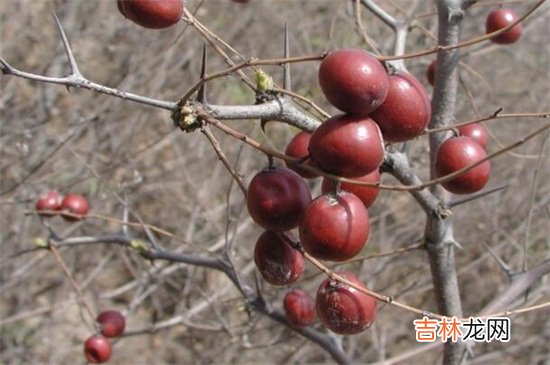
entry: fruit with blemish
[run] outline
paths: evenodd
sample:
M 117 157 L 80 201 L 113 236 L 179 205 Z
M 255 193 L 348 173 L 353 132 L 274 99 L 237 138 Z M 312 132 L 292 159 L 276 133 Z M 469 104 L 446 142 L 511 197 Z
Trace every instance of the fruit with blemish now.
M 316 309 L 320 322 L 327 328 L 336 333 L 346 335 L 356 334 L 364 331 L 370 327 L 375 319 L 376 315 L 377 307 L 376 299 L 348 285 L 333 279 L 327 278 L 320 286 L 317 292 L 316 299 Z M 351 272 L 339 272 L 338 275 L 358 286 L 366 289 L 365 285 Z

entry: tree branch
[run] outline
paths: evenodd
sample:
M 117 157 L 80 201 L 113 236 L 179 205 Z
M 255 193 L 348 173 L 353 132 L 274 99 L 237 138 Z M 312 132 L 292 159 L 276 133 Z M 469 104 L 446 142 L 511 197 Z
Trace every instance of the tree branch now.
M 425 229 L 426 247 L 430 264 L 435 294 L 439 312 L 444 315 L 462 317 L 462 310 L 461 301 L 454 261 L 454 243 L 452 219 L 448 216 L 442 216 L 435 212 L 428 214 Z M 438 53 L 436 79 L 432 104 L 432 118 L 430 122 L 430 128 L 436 128 L 450 124 L 454 119 L 458 85 L 457 65 L 459 58 L 458 48 Z M 439 19 L 438 44 L 444 46 L 457 44 L 460 40 L 460 25 L 463 17 L 462 0 L 441 0 L 437 2 Z M 457 365 L 460 361 L 462 344 L 449 341 L 444 344 L 443 364 L 450 365 Z M 435 168 L 436 152 L 443 140 L 447 137 L 447 133 L 432 133 L 430 137 L 430 175 L 432 179 L 436 178 Z M 449 196 L 440 185 L 431 186 L 431 190 L 435 197 L 447 204 Z

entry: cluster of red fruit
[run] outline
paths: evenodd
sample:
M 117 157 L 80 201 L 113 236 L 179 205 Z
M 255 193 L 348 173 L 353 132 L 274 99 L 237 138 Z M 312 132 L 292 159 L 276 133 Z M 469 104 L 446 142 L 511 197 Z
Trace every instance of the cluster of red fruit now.
M 367 52 L 357 49 L 344 49 L 330 53 L 322 62 L 319 71 L 319 83 L 327 100 L 344 113 L 329 118 L 312 134 L 302 132 L 295 136 L 287 147 L 286 154 L 329 173 L 371 183 L 379 183 L 380 177 L 379 168 L 384 158 L 384 142 L 402 142 L 416 138 L 423 133 L 431 117 L 431 106 L 428 94 L 418 80 L 410 74 L 400 71 L 387 72 L 383 65 Z M 305 252 L 318 259 L 337 261 L 349 260 L 358 254 L 367 243 L 369 234 L 369 219 L 367 209 L 377 197 L 379 189 L 345 183 L 339 184 L 325 178 L 322 185 L 323 194 L 313 200 L 304 178 L 313 178 L 318 176 L 299 165 L 291 164 L 286 168 L 270 167 L 257 174 L 250 183 L 247 196 L 248 211 L 255 222 L 266 230 L 257 240 L 254 253 L 256 266 L 265 280 L 275 285 L 286 285 L 296 282 L 305 269 L 304 259 L 299 250 L 292 246 L 295 242 L 289 231 L 298 227 L 300 242 Z M 296 326 L 308 326 L 314 322 L 317 315 L 326 327 L 337 333 L 350 334 L 361 332 L 372 324 L 376 311 L 376 299 L 335 280 L 327 279 L 320 285 L 315 301 L 304 291 L 297 289 L 290 291 L 284 299 L 284 308 L 290 323 Z M 441 177 L 455 172 L 486 157 L 487 132 L 482 125 L 470 125 L 460 129 L 460 136 L 450 138 L 441 144 L 436 158 L 436 175 Z M 117 0 L 118 9 L 127 18 L 144 27 L 156 29 L 169 27 L 179 21 L 183 12 L 183 2 L 179 0 Z M 445 182 L 441 185 L 452 193 L 463 194 L 475 192 L 483 188 L 488 181 L 490 164 L 486 161 L 457 177 Z M 490 14 L 487 20 L 487 33 L 501 29 L 518 18 L 508 10 L 500 9 Z M 519 25 L 491 40 L 498 43 L 511 43 L 519 38 L 522 29 Z M 365 287 L 353 273 L 341 272 L 341 276 L 361 287 Z M 435 73 L 435 63 L 428 69 L 428 76 L 432 85 Z M 244 3 L 248 0 L 232 0 Z
M 458 128 L 459 136 L 448 139 L 441 144 L 436 159 L 436 176 L 441 177 L 447 175 L 487 158 L 486 148 L 488 137 L 488 132 L 482 124 L 471 124 Z M 467 194 L 481 190 L 486 184 L 489 178 L 490 170 L 490 162 L 487 160 L 454 179 L 443 182 L 442 186 L 447 190 L 456 194 Z M 518 16 L 510 9 L 501 8 L 493 11 L 488 15 L 486 22 L 486 34 L 497 31 L 509 26 L 518 20 Z M 510 44 L 516 42 L 522 34 L 522 25 L 518 23 L 508 30 L 491 39 L 495 44 Z M 427 75 L 428 81 L 433 85 L 435 81 L 436 64 L 434 60 L 428 68 Z
M 58 192 L 52 189 L 52 191 L 48 191 L 41 194 L 36 203 L 35 208 L 39 215 L 46 217 L 53 215 L 57 212 L 61 212 L 61 216 L 67 221 L 72 222 L 80 220 L 83 216 L 87 214 L 89 209 L 89 204 L 87 199 L 80 195 L 72 193 L 68 194 L 64 197 Z
M 293 246 L 293 236 L 287 231 L 298 227 L 300 242 L 305 252 L 318 259 L 340 261 L 351 259 L 361 251 L 367 242 L 369 234 L 369 221 L 367 209 L 376 199 L 379 191 L 375 188 L 345 183 L 339 184 L 325 178 L 322 185 L 323 195 L 313 199 L 303 178 L 316 178 L 316 174 L 304 168 L 304 164 L 316 167 L 329 173 L 372 183 L 380 182 L 379 168 L 384 159 L 384 142 L 402 142 L 416 138 L 423 133 L 431 118 L 431 106 L 429 96 L 419 81 L 412 75 L 399 71 L 388 74 L 380 62 L 368 53 L 358 49 L 343 49 L 331 53 L 322 61 L 319 71 L 319 81 L 322 91 L 329 102 L 344 113 L 329 118 L 314 133 L 300 132 L 288 144 L 285 153 L 301 161 L 303 165 L 287 164 L 288 168 L 269 167 L 256 175 L 249 184 L 247 200 L 248 211 L 254 221 L 266 230 L 257 241 L 254 254 L 255 263 L 263 278 L 274 285 L 286 285 L 296 282 L 304 270 L 304 258 Z M 376 299 L 335 280 L 326 279 L 321 285 L 314 300 L 304 290 L 294 289 L 288 292 L 283 302 L 288 321 L 295 326 L 307 326 L 313 323 L 317 315 L 325 326 L 335 332 L 343 334 L 357 333 L 369 327 L 374 319 L 376 311 Z M 448 139 L 441 144 L 436 157 L 436 176 L 441 177 L 456 172 L 471 164 L 480 163 L 470 170 L 442 183 L 444 188 L 455 194 L 466 194 L 478 191 L 484 187 L 489 179 L 490 161 L 479 162 L 487 157 L 485 149 L 488 138 L 487 130 L 480 124 L 469 124 L 458 129 L 459 135 Z M 501 29 L 517 19 L 509 10 L 501 9 L 490 14 L 487 23 L 487 33 Z M 518 39 L 522 28 L 517 26 L 493 39 L 496 43 L 510 43 Z M 360 286 L 365 287 L 352 273 L 339 273 L 346 279 Z M 435 66 L 431 66 L 430 80 L 432 84 Z
M 93 335 L 86 340 L 84 344 L 84 353 L 86 360 L 90 363 L 104 363 L 110 359 L 112 352 L 112 347 L 108 338 L 111 338 L 120 336 L 124 333 L 125 327 L 125 318 L 119 311 L 113 310 L 107 310 L 99 314 L 96 320 L 100 327 L 100 334 Z

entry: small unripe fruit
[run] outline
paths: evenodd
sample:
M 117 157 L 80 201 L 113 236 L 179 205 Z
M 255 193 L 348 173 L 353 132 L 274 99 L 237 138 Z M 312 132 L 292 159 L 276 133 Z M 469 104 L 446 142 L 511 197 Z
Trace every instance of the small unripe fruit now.
M 177 23 L 180 19 L 183 13 L 184 6 L 182 0 L 117 0 L 117 6 L 122 15 L 139 25 L 146 28 L 155 29 L 160 29 L 169 27 Z
M 337 108 L 347 113 L 365 116 L 382 104 L 388 91 L 388 78 L 385 69 L 377 59 L 366 51 L 359 49 L 340 49 L 332 52 L 325 57 L 321 63 L 318 74 L 320 86 L 327 100 Z
M 378 195 L 380 190 L 376 188 L 354 184 L 352 183 L 342 182 L 340 185 L 340 189 L 354 194 L 362 201 L 367 209 L 376 199 Z M 355 178 L 354 179 L 365 182 L 374 183 L 380 183 L 380 173 L 378 169 L 364 176 Z M 335 191 L 334 190 L 334 182 L 324 177 L 322 184 L 322 190 L 323 194 Z
M 77 215 L 81 215 L 83 216 L 87 214 L 89 209 L 89 205 L 88 200 L 84 197 L 80 195 L 74 194 L 67 194 L 62 202 L 61 209 L 62 211 Z M 73 217 L 68 215 L 62 214 L 62 217 L 66 220 L 72 222 L 82 219 L 81 217 Z
M 502 8 L 492 11 L 488 16 L 486 22 L 486 33 L 491 33 L 506 27 L 518 20 L 518 16 L 513 10 Z M 520 22 L 507 31 L 495 37 L 491 38 L 491 41 L 498 44 L 510 44 L 515 42 L 522 36 L 522 26 Z
M 315 301 L 307 292 L 299 289 L 293 289 L 286 294 L 283 303 L 284 310 L 287 318 L 290 324 L 295 327 L 305 327 L 310 326 L 315 322 L 316 318 Z
M 339 334 L 348 335 L 360 333 L 370 327 L 375 319 L 377 308 L 376 299 L 358 290 L 340 282 L 330 279 L 326 279 L 319 287 L 316 298 L 316 309 L 320 321 L 326 327 L 332 331 Z M 350 281 L 360 287 L 366 287 L 353 273 L 347 272 L 340 272 L 339 275 Z
M 327 172 L 345 177 L 356 177 L 363 176 L 379 168 L 384 158 L 384 148 L 382 136 L 378 125 L 371 119 L 367 117 L 361 117 L 345 114 L 341 114 L 328 119 L 322 123 L 312 135 L 309 145 L 310 156 L 316 165 Z
M 308 164 L 314 167 L 314 164 L 309 157 L 308 147 L 311 136 L 310 132 L 302 131 L 294 136 L 287 146 L 285 152 L 286 155 L 302 160 L 304 164 Z M 288 168 L 294 171 L 304 178 L 314 178 L 318 176 L 317 174 L 308 171 L 304 169 L 294 165 L 285 162 Z
M 304 271 L 305 266 L 302 254 L 283 239 L 280 234 L 270 231 L 265 231 L 258 239 L 255 246 L 254 255 L 254 259 L 256 266 L 264 279 L 270 283 L 276 285 L 287 285 L 296 281 Z
M 125 319 L 123 315 L 119 311 L 113 310 L 107 310 L 99 314 L 96 320 L 101 326 L 101 333 L 106 337 L 116 337 L 121 335 L 124 333 L 125 325 Z
M 353 258 L 367 243 L 369 232 L 369 220 L 367 211 L 362 201 L 352 193 L 343 191 L 337 194 L 327 194 L 319 196 L 307 206 L 300 221 L 299 230 L 300 241 L 305 251 L 314 257 L 322 260 L 343 261 Z
M 56 191 L 48 191 L 41 194 L 36 203 L 35 208 L 38 213 L 42 216 L 48 216 L 53 215 L 50 213 L 46 213 L 43 211 L 53 211 L 60 210 L 62 205 L 63 198 L 61 194 Z
M 435 171 L 438 178 L 455 172 L 479 161 L 487 157 L 486 150 L 469 137 L 461 136 L 447 139 L 440 146 L 436 155 Z M 446 190 L 455 194 L 468 194 L 476 192 L 480 190 L 485 186 L 489 179 L 490 171 L 490 162 L 487 160 L 453 179 L 446 181 L 441 184 Z
M 108 339 L 102 336 L 95 335 L 90 337 L 85 341 L 84 346 L 84 353 L 87 361 L 91 363 L 104 363 L 110 359 L 112 352 L 112 348 L 110 343 Z
M 255 222 L 267 230 L 279 232 L 289 230 L 294 228 L 298 225 L 300 216 L 307 205 L 311 200 L 311 194 L 306 183 L 300 176 L 290 169 L 274 167 L 266 169 L 255 175 L 249 184 L 247 196 L 247 206 L 249 214 Z

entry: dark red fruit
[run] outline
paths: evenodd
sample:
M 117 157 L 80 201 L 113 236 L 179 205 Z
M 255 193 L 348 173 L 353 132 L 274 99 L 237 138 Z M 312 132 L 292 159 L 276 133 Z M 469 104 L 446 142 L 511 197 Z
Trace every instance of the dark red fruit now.
M 86 359 L 89 363 L 103 363 L 109 360 L 112 352 L 112 348 L 110 343 L 108 339 L 102 336 L 95 335 L 90 337 L 85 341 L 84 346 L 84 352 Z
M 366 51 L 359 49 L 343 49 L 332 52 L 322 60 L 318 75 L 320 86 L 327 100 L 337 108 L 347 113 L 361 115 L 367 115 L 382 104 L 388 91 L 388 78 L 385 69 L 377 59 Z
M 309 157 L 308 146 L 312 135 L 304 130 L 293 137 L 287 146 L 285 152 L 286 155 L 299 159 L 303 160 L 305 164 L 314 165 Z M 292 169 L 294 171 L 304 178 L 314 178 L 318 176 L 317 174 L 308 171 L 304 169 L 291 164 L 285 162 L 288 168 Z
M 62 202 L 61 209 L 66 212 L 77 215 L 87 215 L 89 207 L 88 200 L 84 197 L 80 195 L 74 194 L 67 194 Z M 63 214 L 61 215 L 65 220 L 73 222 L 82 219 L 81 217 L 74 217 Z
M 43 212 L 45 211 L 53 211 L 60 210 L 61 208 L 63 198 L 61 194 L 56 191 L 48 191 L 41 194 L 36 203 L 35 208 L 38 213 L 43 216 L 48 216 L 52 214 Z
M 431 106 L 428 94 L 420 82 L 413 76 L 407 73 L 399 72 L 389 76 L 389 90 L 385 100 L 370 116 L 379 126 L 385 141 L 400 142 L 412 139 L 422 134 L 429 122 L 431 115 Z
M 310 326 L 315 322 L 316 318 L 315 301 L 307 292 L 299 289 L 293 289 L 286 294 L 283 303 L 284 310 L 287 318 L 290 324 L 295 327 L 305 327 Z
M 117 0 L 117 6 L 122 15 L 139 25 L 146 28 L 155 29 L 167 28 L 177 23 L 180 19 L 183 13 L 183 4 L 182 0 Z
M 304 260 L 302 254 L 297 250 L 291 247 L 283 238 L 280 234 L 270 231 L 265 231 L 258 239 L 255 246 L 254 255 L 254 259 L 256 266 L 264 279 L 270 283 L 276 285 L 287 285 L 296 281 L 304 271 Z
M 342 182 L 340 185 L 340 189 L 354 194 L 362 201 L 366 208 L 368 208 L 374 202 L 377 197 L 379 193 L 379 189 L 370 187 L 353 184 L 352 183 Z M 360 177 L 354 179 L 365 182 L 374 183 L 380 183 L 380 174 L 379 170 L 374 170 L 374 171 L 364 176 Z M 334 182 L 324 177 L 322 184 L 322 192 L 325 193 L 334 192 Z
M 486 22 L 486 33 L 491 33 L 506 27 L 519 19 L 514 11 L 509 9 L 502 8 L 492 11 L 488 16 Z M 510 44 L 516 42 L 521 37 L 522 31 L 522 26 L 520 22 L 507 31 L 495 37 L 491 38 L 491 41 L 498 44 Z
M 117 7 L 120 13 L 125 17 L 127 17 L 124 7 L 124 4 L 123 4 L 125 0 L 117 0 Z
M 369 232 L 369 220 L 367 211 L 361 200 L 353 194 L 343 191 L 338 194 L 327 194 L 319 196 L 308 205 L 301 218 L 299 228 L 300 241 L 305 251 L 314 257 L 322 260 L 343 261 L 353 258 L 367 243 Z
M 311 195 L 308 187 L 305 181 L 297 174 L 293 171 L 286 168 L 268 168 L 255 175 L 248 187 L 247 202 L 247 207 L 250 215 L 255 222 L 267 230 L 276 231 L 278 232 L 293 229 L 298 225 L 300 216 L 307 205 L 311 200 Z
M 326 279 L 319 287 L 316 298 L 316 308 L 319 319 L 323 325 L 332 331 L 339 334 L 348 335 L 360 333 L 370 327 L 375 319 L 376 315 L 377 307 L 376 299 L 358 290 L 347 285 L 331 279 Z M 366 287 L 353 273 L 347 272 L 340 272 L 339 275 L 350 281 L 360 287 Z
M 107 310 L 99 314 L 96 320 L 101 326 L 101 333 L 106 337 L 116 337 L 121 335 L 124 333 L 125 325 L 125 319 L 123 315 L 119 311 L 113 310 Z
M 327 172 L 346 177 L 356 177 L 363 176 L 379 168 L 384 158 L 384 149 L 382 136 L 378 126 L 371 118 L 341 114 L 328 119 L 313 133 L 309 145 L 310 156 L 316 165 Z
M 436 63 L 436 60 L 433 60 L 430 64 L 427 70 L 426 75 L 429 83 L 433 86 L 435 82 Z
M 460 135 L 468 137 L 472 139 L 485 149 L 488 142 L 489 137 L 487 129 L 483 125 L 479 123 L 474 123 L 472 124 L 466 125 L 458 128 Z
M 448 138 L 441 144 L 437 153 L 435 168 L 437 177 L 441 177 L 457 171 L 467 166 L 477 162 L 486 157 L 487 155 L 483 147 L 482 147 L 472 139 L 464 136 Z M 450 192 L 457 194 L 467 194 L 476 192 L 482 189 L 488 181 L 490 173 L 490 164 L 488 160 L 461 175 L 455 178 L 442 183 L 443 187 Z

